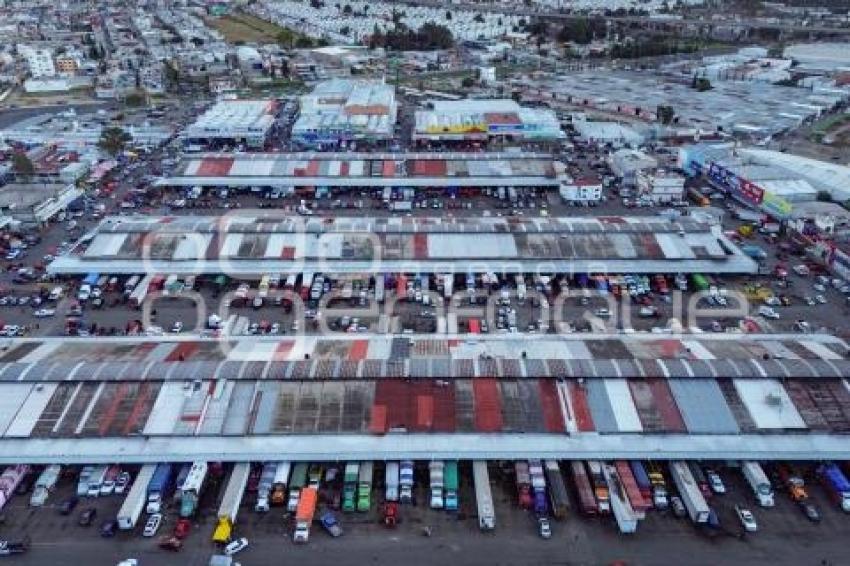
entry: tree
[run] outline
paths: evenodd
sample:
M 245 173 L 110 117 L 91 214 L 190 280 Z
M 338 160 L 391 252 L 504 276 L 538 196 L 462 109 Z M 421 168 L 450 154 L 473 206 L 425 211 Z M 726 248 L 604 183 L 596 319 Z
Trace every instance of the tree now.
M 21 151 L 13 154 L 12 159 L 12 169 L 15 174 L 25 179 L 27 179 L 33 175 L 35 171 L 35 168 L 33 163 L 26 153 Z
M 351 14 L 353 10 L 351 5 L 349 4 L 345 4 L 342 11 L 344 15 L 349 15 Z
M 123 151 L 127 143 L 131 140 L 131 136 L 124 130 L 120 127 L 116 126 L 112 126 L 104 129 L 101 133 L 100 139 L 97 146 L 114 157 Z
M 816 199 L 818 202 L 830 202 L 832 201 L 832 197 L 829 191 L 823 190 L 821 190 L 817 192 Z
M 461 86 L 466 89 L 470 88 L 474 86 L 474 81 L 472 77 L 464 77 L 461 82 Z
M 446 11 L 445 15 L 445 19 L 448 21 L 451 21 L 452 19 L 452 15 L 451 11 Z
M 349 35 L 350 31 L 350 27 L 346 25 L 341 28 L 340 27 L 339 33 L 346 36 Z

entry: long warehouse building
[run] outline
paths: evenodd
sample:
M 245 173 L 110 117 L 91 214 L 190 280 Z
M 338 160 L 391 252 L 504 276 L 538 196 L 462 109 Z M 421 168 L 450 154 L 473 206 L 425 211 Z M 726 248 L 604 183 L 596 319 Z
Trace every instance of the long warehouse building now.
M 69 275 L 92 273 L 125 274 L 148 273 L 177 274 L 215 274 L 302 273 L 306 271 L 333 273 L 463 273 L 492 271 L 498 273 L 692 273 L 747 274 L 758 272 L 758 265 L 725 236 L 720 227 L 685 218 L 672 222 L 660 217 L 533 218 L 316 218 L 244 215 L 237 213 L 223 217 L 107 217 L 67 253 L 57 258 L 48 266 L 48 273 Z
M 189 460 L 263 461 L 276 452 L 291 460 L 584 458 L 723 459 L 843 459 L 850 450 L 850 362 L 847 343 L 828 335 L 694 335 L 662 336 L 646 334 L 542 337 L 530 342 L 509 336 L 457 336 L 248 338 L 218 341 L 174 338 L 14 339 L 0 355 L 0 463 L 41 463 L 146 462 Z

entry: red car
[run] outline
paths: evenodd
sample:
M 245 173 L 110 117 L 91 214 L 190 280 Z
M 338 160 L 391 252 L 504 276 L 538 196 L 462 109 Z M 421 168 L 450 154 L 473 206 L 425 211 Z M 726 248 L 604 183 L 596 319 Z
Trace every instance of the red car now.
M 187 537 L 191 529 L 191 522 L 187 519 L 180 519 L 177 523 L 174 530 L 174 536 L 179 539 L 183 539 Z

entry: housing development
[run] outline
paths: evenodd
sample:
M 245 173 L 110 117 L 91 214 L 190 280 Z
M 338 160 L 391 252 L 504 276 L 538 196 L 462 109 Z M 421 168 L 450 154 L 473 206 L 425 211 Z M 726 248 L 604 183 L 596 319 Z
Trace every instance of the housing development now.
M 128 7 L 97 1 L 51 4 L 37 0 L 0 2 L 0 512 L 0 555 L 31 565 L 337 564 L 629 564 L 840 564 L 846 562 L 850 501 L 850 7 L 837 0 L 633 2 L 628 0 L 495 2 L 271 0 L 146 0 Z

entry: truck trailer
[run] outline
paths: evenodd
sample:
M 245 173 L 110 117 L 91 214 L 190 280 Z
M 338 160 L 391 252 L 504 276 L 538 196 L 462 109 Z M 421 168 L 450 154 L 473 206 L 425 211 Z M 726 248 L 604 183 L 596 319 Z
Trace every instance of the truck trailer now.
M 116 517 L 119 528 L 123 530 L 129 530 L 135 527 L 144 509 L 149 497 L 149 488 L 158 468 L 157 464 L 146 464 L 141 468 L 130 489 Z
M 443 492 L 444 488 L 444 471 L 445 465 L 443 461 L 431 461 L 429 465 L 430 493 L 430 507 L 433 509 L 442 509 L 444 506 Z
M 583 461 L 571 461 L 570 466 L 577 492 L 580 510 L 584 515 L 591 516 L 597 515 L 599 512 L 598 504 Z
M 495 516 L 491 489 L 488 470 L 486 461 L 477 460 L 473 462 L 473 476 L 477 506 L 479 527 L 482 531 L 487 531 L 495 529 Z
M 459 488 L 458 463 L 456 460 L 445 461 L 444 476 L 444 506 L 447 511 L 457 511 L 459 506 L 458 492 Z
M 352 512 L 356 510 L 356 502 L 357 484 L 359 476 L 359 470 L 360 464 L 357 462 L 350 462 L 345 464 L 343 480 L 343 500 L 342 507 L 344 512 Z
M 564 481 L 558 462 L 555 460 L 547 460 L 545 463 L 545 472 L 549 490 L 549 494 L 552 511 L 553 516 L 557 519 L 562 519 L 566 518 L 569 508 L 569 500 Z
M 272 480 L 272 484 L 270 492 L 270 504 L 273 506 L 280 506 L 285 505 L 287 497 L 287 486 L 291 465 L 289 462 L 278 462 L 275 468 L 275 474 Z
M 257 501 L 255 505 L 255 511 L 260 512 L 268 512 L 270 508 L 270 501 L 271 491 L 276 473 L 278 462 L 267 462 L 263 464 L 262 471 L 257 486 Z
M 231 539 L 232 531 L 251 472 L 251 465 L 245 461 L 234 465 L 218 510 L 218 522 L 213 534 L 213 542 L 226 543 Z
M 289 497 L 287 503 L 287 511 L 294 513 L 297 509 L 302 490 L 302 488 L 306 485 L 307 481 L 308 463 L 304 462 L 297 462 L 293 468 L 289 486 Z
M 753 491 L 759 505 L 763 507 L 772 507 L 775 505 L 773 489 L 769 480 L 762 467 L 758 462 L 752 461 L 744 461 L 741 464 L 743 474 Z
M 834 504 L 837 504 L 843 512 L 850 513 L 850 483 L 837 464 L 833 463 L 822 464 L 818 469 L 818 476 L 821 482 Z
M 360 467 L 358 477 L 357 502 L 357 512 L 368 512 L 371 506 L 371 493 L 373 477 L 373 463 L 369 461 L 360 462 Z
M 385 501 L 397 502 L 399 498 L 399 462 L 387 462 L 385 469 Z
M 638 520 L 637 516 L 629 501 L 628 495 L 615 467 L 609 464 L 603 464 L 603 475 L 609 487 L 608 491 L 612 512 L 619 528 L 620 532 L 624 534 L 630 534 L 636 532 Z
M 316 489 L 310 487 L 306 487 L 301 489 L 298 500 L 298 505 L 296 511 L 296 521 L 293 539 L 294 543 L 304 543 L 308 542 L 310 529 L 315 513 L 318 497 L 318 493 Z
M 708 522 L 710 510 L 695 479 L 692 474 L 687 462 L 681 461 L 671 461 L 669 465 L 670 474 L 682 500 L 692 521 L 697 524 L 702 524 Z
M 61 466 L 57 464 L 53 464 L 46 467 L 37 479 L 30 501 L 30 506 L 39 507 L 44 505 L 49 495 L 53 490 L 59 478 L 61 471 Z
M 207 476 L 209 465 L 205 462 L 196 460 L 193 464 L 181 490 L 180 513 L 180 517 L 184 518 L 188 518 L 193 516 L 197 510 L 198 504 Z

